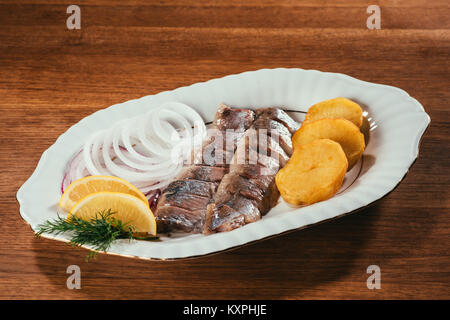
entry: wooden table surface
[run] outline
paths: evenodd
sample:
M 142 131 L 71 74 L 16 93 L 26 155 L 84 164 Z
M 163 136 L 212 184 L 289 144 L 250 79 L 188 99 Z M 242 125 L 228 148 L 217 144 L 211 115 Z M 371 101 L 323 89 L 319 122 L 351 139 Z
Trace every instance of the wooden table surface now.
M 449 110 L 450 10 L 448 0 L 376 1 L 213 0 L 123 1 L 117 0 L 75 1 L 81 7 L 81 30 L 68 30 L 66 9 L 73 1 L 0 1 L 0 176 L 0 298 L 7 299 L 207 299 L 211 298 L 264 299 L 410 299 L 450 299 L 450 220 L 450 138 Z M 21 218 L 15 195 L 18 189 L 32 173 L 42 153 L 68 128 L 87 115 L 113 104 L 209 79 L 250 70 L 276 67 L 294 67 L 344 73 L 363 80 L 396 86 L 404 89 L 423 104 L 432 121 L 422 141 L 419 158 L 398 188 L 377 204 L 354 215 L 221 254 L 186 261 L 144 261 L 101 254 L 94 262 L 83 262 L 87 251 L 55 241 L 34 238 L 33 232 Z M 366 9 L 370 3 L 381 6 L 381 30 L 368 30 Z M 74 264 L 81 267 L 81 290 L 68 290 L 66 267 Z M 378 265 L 381 269 L 381 290 L 369 290 L 366 285 L 368 265 Z

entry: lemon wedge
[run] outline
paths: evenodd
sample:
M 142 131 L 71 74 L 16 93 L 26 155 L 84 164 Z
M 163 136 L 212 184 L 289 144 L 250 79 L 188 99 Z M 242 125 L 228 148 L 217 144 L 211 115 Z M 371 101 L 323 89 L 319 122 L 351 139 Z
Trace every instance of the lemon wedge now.
M 71 210 L 76 203 L 90 194 L 104 191 L 125 193 L 136 197 L 148 205 L 148 201 L 143 193 L 133 185 L 126 180 L 113 176 L 93 175 L 76 180 L 69 185 L 60 199 L 59 206 L 67 212 Z
M 113 212 L 112 217 L 133 228 L 133 232 L 140 233 L 148 233 L 152 235 L 156 235 L 156 223 L 154 215 L 146 203 L 144 203 L 141 199 L 129 194 L 117 192 L 97 192 L 89 195 L 77 202 L 70 211 L 68 218 L 69 221 L 71 216 L 75 216 L 81 219 L 88 221 L 96 217 L 100 213 L 110 209 Z

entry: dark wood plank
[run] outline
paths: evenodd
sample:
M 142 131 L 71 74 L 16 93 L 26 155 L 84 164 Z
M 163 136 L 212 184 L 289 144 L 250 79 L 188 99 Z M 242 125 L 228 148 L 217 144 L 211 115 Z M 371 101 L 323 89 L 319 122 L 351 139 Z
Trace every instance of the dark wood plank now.
M 137 0 L 128 2 L 104 0 L 78 2 L 82 9 L 82 30 L 68 31 L 65 26 L 65 1 L 8 1 L 0 0 L 0 155 L 1 170 L 0 189 L 0 299 L 152 298 L 249 298 L 296 299 L 351 298 L 366 299 L 449 298 L 450 272 L 449 240 L 450 176 L 449 74 L 450 42 L 448 1 L 378 1 L 382 11 L 382 30 L 369 30 L 365 27 L 367 2 L 361 1 L 238 1 L 158 1 Z M 96 262 L 84 263 L 86 250 L 71 248 L 59 242 L 34 238 L 32 231 L 20 217 L 15 196 L 17 189 L 32 173 L 42 153 L 69 127 L 92 112 L 119 102 L 238 72 L 275 67 L 295 67 L 345 73 L 361 79 L 400 87 L 419 100 L 431 116 L 432 122 L 422 141 L 420 157 L 399 187 L 376 205 L 348 217 L 220 254 L 187 261 L 146 261 L 101 255 Z M 72 264 L 80 265 L 82 272 L 82 290 L 66 289 L 66 267 Z M 366 268 L 372 264 L 380 265 L 382 273 L 382 290 L 368 290 Z
M 149 4 L 137 6 L 132 6 L 126 3 L 114 6 L 96 5 L 87 4 L 82 6 L 83 26 L 121 26 L 125 27 L 138 26 L 156 27 L 211 28 L 217 27 L 224 28 L 329 28 L 337 29 L 344 28 L 360 28 L 365 26 L 368 15 L 366 11 L 367 5 L 363 3 L 351 6 L 320 6 L 311 4 L 307 6 L 262 6 L 257 3 L 252 5 L 238 6 L 224 2 L 220 5 L 210 6 L 206 5 L 202 6 L 185 4 Z M 423 7 L 384 7 L 382 23 L 384 28 L 397 29 L 450 29 L 449 10 L 448 6 L 430 8 Z M 0 4 L 0 25 L 26 25 L 37 26 L 64 25 L 67 15 L 64 15 L 67 4 L 26 4 L 22 5 L 12 4 Z M 13 14 L 19 10 L 20 14 Z

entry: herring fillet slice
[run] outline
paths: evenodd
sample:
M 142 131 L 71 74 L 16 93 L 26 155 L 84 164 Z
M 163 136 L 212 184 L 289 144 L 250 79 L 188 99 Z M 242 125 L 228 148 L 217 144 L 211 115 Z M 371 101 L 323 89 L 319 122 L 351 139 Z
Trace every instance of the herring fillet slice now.
M 281 109 L 277 108 L 256 109 L 256 119 L 238 143 L 236 151 L 231 163 L 229 172 L 225 175 L 220 183 L 211 203 L 207 207 L 206 219 L 203 230 L 204 234 L 229 231 L 260 219 L 265 214 L 276 204 L 279 198 L 279 193 L 275 183 L 275 176 L 279 169 L 285 164 L 292 152 L 291 136 L 298 129 L 299 125 Z M 260 130 L 267 130 L 266 137 L 259 135 Z M 266 149 L 261 148 L 265 142 Z M 242 161 L 237 161 L 240 155 Z M 252 152 L 256 155 L 252 158 Z
M 195 163 L 198 153 L 193 152 L 192 159 L 194 164 L 184 168 L 178 177 L 163 190 L 155 212 L 156 219 L 158 226 L 158 232 L 180 231 L 198 233 L 202 231 L 206 213 L 206 208 L 224 175 L 228 172 L 229 163 L 234 153 L 237 142 L 254 121 L 255 113 L 249 109 L 235 109 L 222 104 L 216 113 L 210 129 L 214 129 L 222 134 L 217 136 L 208 136 L 203 143 L 201 152 L 202 156 L 200 163 Z M 227 130 L 231 131 L 226 136 Z

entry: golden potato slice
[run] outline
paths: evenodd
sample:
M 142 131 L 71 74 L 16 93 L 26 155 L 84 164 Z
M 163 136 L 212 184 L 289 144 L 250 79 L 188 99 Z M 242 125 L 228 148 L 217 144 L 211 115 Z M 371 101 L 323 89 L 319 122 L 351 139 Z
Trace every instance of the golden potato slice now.
M 330 139 L 339 143 L 347 156 L 348 164 L 348 171 L 352 168 L 360 158 L 365 148 L 364 136 L 360 131 L 358 127 L 351 122 L 345 119 L 322 119 L 303 124 L 301 127 L 293 136 L 292 140 L 294 148 L 297 146 L 305 144 L 317 139 Z
M 328 139 L 319 139 L 295 148 L 292 156 L 285 166 L 277 173 L 275 180 L 281 195 L 286 202 L 296 205 L 306 205 L 325 200 L 333 196 L 339 189 L 342 184 L 348 165 L 347 159 L 341 146 L 337 143 Z
M 316 104 L 310 107 L 305 117 L 304 123 L 326 118 L 343 118 L 348 120 L 355 124 L 357 127 L 361 127 L 363 117 L 362 114 L 362 108 L 356 103 L 350 100 L 345 98 L 341 97 L 337 98 L 326 100 Z

